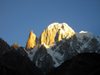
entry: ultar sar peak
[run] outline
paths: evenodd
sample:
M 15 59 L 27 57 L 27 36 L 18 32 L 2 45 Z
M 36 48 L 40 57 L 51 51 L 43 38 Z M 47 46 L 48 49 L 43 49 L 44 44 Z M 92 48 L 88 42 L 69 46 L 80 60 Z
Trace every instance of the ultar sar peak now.
M 44 30 L 36 42 L 35 40 L 34 42 L 37 43 L 33 48 L 34 49 L 28 50 L 27 51 L 28 55 L 32 62 L 33 61 L 44 73 L 48 73 L 49 72 L 56 67 L 62 64 L 64 61 L 69 59 L 72 58 L 72 57 L 77 55 L 77 54 L 86 52 L 93 53 L 95 52 L 100 54 L 100 37 L 98 37 L 94 36 L 92 32 L 84 31 L 78 32 L 80 33 L 75 33 L 75 32 L 68 24 L 64 23 L 53 23 L 51 24 Z

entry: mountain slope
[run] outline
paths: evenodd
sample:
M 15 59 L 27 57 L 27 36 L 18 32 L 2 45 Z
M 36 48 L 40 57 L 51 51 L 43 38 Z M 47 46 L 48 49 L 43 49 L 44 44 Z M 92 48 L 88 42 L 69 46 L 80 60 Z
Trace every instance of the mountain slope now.
M 30 62 L 30 58 L 29 60 L 27 53 L 24 51 L 23 47 L 20 47 L 16 49 L 14 47 L 10 47 L 4 40 L 0 38 L 0 75 L 43 75 L 42 71 L 37 67 L 35 65 L 31 60 Z
M 78 55 L 68 60 L 67 60 L 58 67 L 54 69 L 54 70 L 47 74 L 48 75 L 99 75 L 100 73 L 100 54 L 92 53 L 81 53 L 83 54 L 78 54 Z

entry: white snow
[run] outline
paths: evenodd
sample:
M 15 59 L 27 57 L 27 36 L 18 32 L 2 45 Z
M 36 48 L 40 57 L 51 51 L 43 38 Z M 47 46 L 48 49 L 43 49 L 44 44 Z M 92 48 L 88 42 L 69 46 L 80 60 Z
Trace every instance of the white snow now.
M 100 37 L 98 35 L 96 38 L 100 45 Z
M 55 63 L 54 66 L 56 67 L 60 65 L 60 62 L 59 64 L 55 57 L 59 56 L 60 58 L 59 54 L 60 55 L 59 53 L 55 52 L 57 50 L 55 50 L 50 49 L 53 47 L 51 46 L 50 45 L 48 49 L 47 47 L 47 53 L 51 55 L 49 56 L 52 56 L 52 60 L 53 59 Z M 58 48 L 58 47 L 57 46 L 57 48 Z
M 79 33 L 76 33 L 76 37 L 77 37 L 78 42 L 83 43 L 83 45 L 82 46 L 80 46 L 80 50 L 77 50 L 79 54 L 81 50 L 84 50 L 84 48 L 89 48 L 88 43 L 91 41 L 91 39 L 95 37 L 92 32 L 88 32 L 88 31 L 81 31 Z M 84 42 L 84 40 L 83 41 L 84 37 L 89 38 L 89 40 L 87 42 Z M 84 43 L 83 42 L 84 42 Z
M 62 56 L 60 53 L 56 52 L 54 53 L 54 57 L 60 60 L 63 60 L 64 54 Z
M 51 55 L 53 60 L 54 60 L 55 63 L 54 65 L 56 67 L 59 66 L 63 61 L 58 63 L 57 59 L 59 59 L 59 60 L 63 60 L 63 56 L 64 56 L 64 54 L 62 55 L 60 53 L 58 53 L 59 48 L 65 42 L 65 40 L 63 40 L 63 43 L 61 43 L 60 45 L 56 47 L 56 49 L 55 50 L 50 49 L 52 48 L 52 45 L 51 46 L 47 46 L 45 45 L 45 47 L 47 48 L 47 53 Z M 58 58 L 56 59 L 56 58 Z M 55 44 L 54 45 L 55 45 Z
M 60 24 L 56 22 L 51 24 L 46 28 L 50 29 L 54 29 L 52 28 L 56 27 L 57 23 L 58 25 Z
M 54 51 L 50 49 L 47 50 L 48 54 L 50 54 L 51 55 L 53 60 L 54 60 L 55 64 L 54 66 L 56 67 L 60 65 L 57 61 L 54 56 L 55 51 Z
M 69 25 L 65 23 L 60 23 L 56 22 L 51 24 L 47 27 L 48 29 L 59 28 L 60 29 L 60 33 L 65 34 L 70 28 L 71 32 L 75 32 L 74 31 Z
M 63 44 L 60 44 L 60 45 L 56 47 L 55 51 L 60 49 L 58 48 Z
M 71 40 L 70 45 L 71 47 L 73 42 Z
M 34 57 L 34 56 L 36 52 L 38 49 L 38 45 L 36 45 L 32 50 L 27 52 L 28 53 L 28 57 L 29 57 L 32 62 Z M 32 53 L 32 54 L 31 55 L 31 53 Z
M 43 45 L 44 45 L 47 50 L 47 53 L 50 54 L 50 55 L 55 63 L 54 67 L 55 66 L 56 67 L 60 65 L 57 61 L 55 57 L 55 52 L 56 54 L 55 50 L 50 49 L 52 48 L 52 44 L 51 46 L 49 46 L 44 43 L 40 44 Z M 55 45 L 57 43 L 55 42 L 53 45 Z M 59 48 L 58 46 L 57 49 Z M 36 63 L 37 65 L 37 60 Z M 59 55 L 59 54 L 58 53 L 58 55 Z M 41 60 L 42 60 L 42 59 L 41 58 Z
M 84 31 L 80 31 L 82 32 L 76 33 L 76 37 L 78 38 L 78 42 L 79 40 L 81 43 L 84 38 L 85 37 L 92 39 L 94 36 L 92 32 Z
M 87 44 L 87 43 L 85 43 L 80 47 L 82 51 L 85 47 L 86 49 L 88 45 Z
M 47 48 L 51 47 L 42 42 L 41 46 L 42 45 L 46 46 L 44 47 Z
M 38 66 L 38 60 L 36 60 L 36 66 Z
M 60 31 L 60 34 L 65 34 L 65 31 L 62 29 L 60 29 L 59 33 Z
M 45 56 L 44 54 L 44 56 L 40 57 L 40 61 L 42 61 Z

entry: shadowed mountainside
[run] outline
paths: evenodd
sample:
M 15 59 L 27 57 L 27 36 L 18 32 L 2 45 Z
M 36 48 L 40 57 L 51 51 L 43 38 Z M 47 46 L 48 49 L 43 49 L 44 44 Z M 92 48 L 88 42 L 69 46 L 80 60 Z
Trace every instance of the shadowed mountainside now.
M 46 75 L 100 75 L 100 54 L 94 53 L 81 53 L 83 54 L 79 54 L 68 60 L 67 60 L 58 67 L 53 70 L 49 73 Z
M 29 60 L 27 53 L 24 51 L 23 47 L 20 47 L 16 49 L 14 47 L 10 47 L 4 40 L 0 38 L 0 75 L 43 75 L 42 71 L 37 67 L 35 65 L 31 60 L 30 62 L 30 58 Z

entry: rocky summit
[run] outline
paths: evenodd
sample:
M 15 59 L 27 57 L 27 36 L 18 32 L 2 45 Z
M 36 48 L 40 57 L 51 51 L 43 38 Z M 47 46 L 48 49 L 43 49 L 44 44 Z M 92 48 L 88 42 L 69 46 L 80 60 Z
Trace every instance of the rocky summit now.
M 16 43 L 15 42 L 12 46 L 15 48 L 17 48 L 21 46 Z
M 51 45 L 57 41 L 60 41 L 64 38 L 69 38 L 75 34 L 74 30 L 70 27 L 69 28 L 68 24 L 64 23 L 58 24 L 60 23 L 54 23 L 52 24 L 51 24 L 44 30 L 39 38 L 39 44 L 43 44 L 44 43 L 47 45 Z
M 2 66 L 6 67 L 6 70 L 4 67 L 4 71 L 2 67 L 0 68 L 3 70 L 2 74 L 6 71 L 10 70 L 12 74 L 15 74 L 11 71 L 13 71 L 17 74 L 16 72 L 18 72 L 18 74 L 23 74 L 24 71 L 27 75 L 29 74 L 38 75 L 42 75 L 43 73 L 48 75 L 57 74 L 58 71 L 59 75 L 63 75 L 63 73 L 66 75 L 66 74 L 70 75 L 77 74 L 79 75 L 91 74 L 91 75 L 93 74 L 92 71 L 97 72 L 99 71 L 100 63 L 99 65 L 98 62 L 99 59 L 93 59 L 100 57 L 100 37 L 98 36 L 93 36 L 95 35 L 91 32 L 87 31 L 81 31 L 78 33 L 75 32 L 68 24 L 64 23 L 53 23 L 49 25 L 48 25 L 46 29 L 42 32 L 39 38 L 37 38 L 35 34 L 34 34 L 32 30 L 31 31 L 30 33 L 25 47 L 21 47 L 16 43 L 11 46 L 10 46 L 2 39 L 0 39 L 0 58 Z M 19 64 L 21 68 L 17 67 L 16 69 L 13 65 L 14 64 L 16 60 L 18 66 Z M 66 63 L 65 66 L 67 65 L 69 67 L 67 68 L 56 68 L 59 67 L 64 67 L 64 66 L 59 66 L 62 65 L 65 63 Z M 91 70 L 91 71 L 92 72 L 87 72 L 86 68 L 87 68 Z M 75 65 L 75 63 L 78 67 L 78 69 L 77 71 L 75 68 L 77 68 Z M 97 63 L 97 65 L 92 65 L 95 63 Z M 21 71 L 19 71 L 19 69 L 24 69 Z M 78 74 L 78 70 L 81 70 L 80 71 L 79 74 Z M 10 62 L 13 60 L 13 63 L 11 63 Z M 86 54 L 87 58 L 86 57 L 84 57 Z M 85 60 L 84 60 L 85 58 L 87 59 Z M 79 64 L 80 64 L 79 67 L 78 64 Z M 73 71 L 73 73 L 70 72 Z M 94 63 L 89 63 L 92 62 Z M 95 67 L 90 67 L 93 66 Z M 93 58 L 92 56 L 93 54 Z M 6 59 L 4 60 L 2 59 Z M 8 63 L 6 62 L 8 61 Z M 69 62 L 67 63 L 65 62 Z M 72 66 L 73 64 L 74 66 Z M 99 67 L 97 67 L 98 65 Z M 79 69 L 80 67 L 81 69 Z M 5 75 L 7 75 L 6 73 Z M 88 60 L 90 61 L 87 61 Z M 89 68 L 88 67 L 89 65 Z M 60 69 L 62 70 L 59 70 Z M 83 73 L 84 72 L 86 73 Z M 6 60 L 7 59 L 7 61 Z

